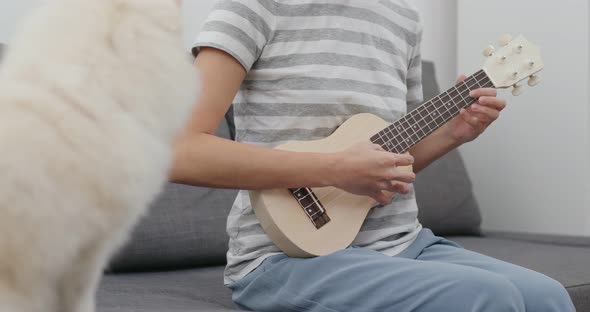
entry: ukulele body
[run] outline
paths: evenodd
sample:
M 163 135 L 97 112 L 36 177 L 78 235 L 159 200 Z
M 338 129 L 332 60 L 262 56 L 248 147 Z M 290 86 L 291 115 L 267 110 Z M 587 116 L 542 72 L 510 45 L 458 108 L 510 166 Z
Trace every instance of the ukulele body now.
M 277 246 L 289 256 L 306 258 L 325 255 L 348 247 L 353 242 L 370 210 L 378 204 L 373 198 L 351 194 L 334 187 L 311 188 L 326 210 L 330 221 L 318 229 L 311 221 L 301 205 L 288 189 L 277 189 L 261 191 L 251 191 L 250 196 L 254 211 L 265 232 Z M 342 151 L 359 142 L 370 142 L 371 136 L 390 125 L 386 121 L 372 114 L 360 114 L 352 117 L 344 123 L 330 136 L 322 140 L 302 142 L 290 142 L 276 149 L 301 152 L 328 153 Z M 412 167 L 404 167 L 411 171 Z
M 530 86 L 536 86 L 540 81 L 537 75 L 544 67 L 539 47 L 522 36 L 514 38 L 505 35 L 502 39 L 502 46 L 497 50 L 489 46 L 484 52 L 487 59 L 482 69 L 446 91 L 416 108 L 390 126 L 385 120 L 370 114 L 361 114 L 354 116 L 347 121 L 329 137 L 318 141 L 288 143 L 277 148 L 291 151 L 324 153 L 341 151 L 358 142 L 370 142 L 374 136 L 378 136 L 381 146 L 387 146 L 387 150 L 405 150 L 416 144 L 457 115 L 476 101 L 471 95 L 470 91 L 481 88 L 505 88 L 514 87 L 513 94 L 518 95 L 522 93 L 523 87 L 517 83 L 527 79 Z M 354 195 L 335 188 L 304 188 L 293 190 L 280 189 L 257 192 L 251 192 L 250 196 L 255 213 L 265 231 L 277 246 L 291 257 L 309 257 L 325 255 L 348 247 L 357 235 L 367 215 L 376 202 L 368 197 Z M 393 141 L 399 137 L 402 141 Z M 395 146 L 402 143 L 406 146 Z M 407 136 L 400 137 L 402 133 Z

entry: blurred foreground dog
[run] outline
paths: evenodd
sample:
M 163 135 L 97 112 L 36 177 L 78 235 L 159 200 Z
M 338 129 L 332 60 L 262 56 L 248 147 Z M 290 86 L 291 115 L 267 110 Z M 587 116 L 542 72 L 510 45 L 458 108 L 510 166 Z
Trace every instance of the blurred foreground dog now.
M 31 16 L 16 36 L 0 69 L 0 312 L 89 312 L 95 310 L 94 295 L 103 269 L 111 255 L 126 239 L 131 229 L 163 186 L 170 166 L 173 140 L 189 117 L 198 92 L 196 74 L 182 46 L 180 7 L 177 0 L 52 0 Z

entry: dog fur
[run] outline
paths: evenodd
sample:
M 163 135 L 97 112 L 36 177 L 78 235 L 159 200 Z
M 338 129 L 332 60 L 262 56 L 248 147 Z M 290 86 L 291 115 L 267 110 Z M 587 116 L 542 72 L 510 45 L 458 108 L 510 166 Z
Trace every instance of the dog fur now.
M 0 312 L 89 312 L 95 310 L 95 292 L 107 260 L 126 240 L 131 229 L 163 186 L 170 170 L 174 138 L 189 119 L 198 91 L 198 78 L 182 45 L 181 13 L 177 0 L 51 0 L 31 16 L 16 35 L 0 68 Z

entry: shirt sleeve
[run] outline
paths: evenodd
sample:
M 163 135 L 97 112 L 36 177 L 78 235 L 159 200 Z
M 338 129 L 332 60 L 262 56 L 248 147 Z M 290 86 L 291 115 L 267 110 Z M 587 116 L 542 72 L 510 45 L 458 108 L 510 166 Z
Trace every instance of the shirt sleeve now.
M 415 107 L 422 103 L 424 99 L 423 93 L 422 76 L 422 62 L 421 51 L 422 29 L 419 29 L 417 33 L 417 42 L 415 47 L 413 48 L 409 58 L 410 59 L 408 68 L 408 72 L 406 80 L 407 92 L 407 105 L 410 107 Z
M 276 18 L 275 14 L 275 4 L 274 0 L 218 0 L 214 6 L 197 38 L 194 43 L 192 51 L 195 58 L 202 47 L 212 47 L 223 51 L 233 56 L 248 72 L 261 55 L 263 49 L 271 38 Z

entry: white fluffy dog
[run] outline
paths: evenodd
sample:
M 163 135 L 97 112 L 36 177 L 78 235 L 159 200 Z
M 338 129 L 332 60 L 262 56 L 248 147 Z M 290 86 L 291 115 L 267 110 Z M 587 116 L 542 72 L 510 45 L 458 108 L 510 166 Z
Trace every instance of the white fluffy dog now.
M 95 291 L 103 269 L 112 253 L 124 242 L 133 226 L 160 190 L 167 177 L 171 161 L 173 141 L 189 117 L 198 91 L 196 74 L 182 45 L 180 8 L 177 0 L 51 0 L 32 16 L 17 35 L 0 68 L 0 312 L 87 312 L 95 310 Z

